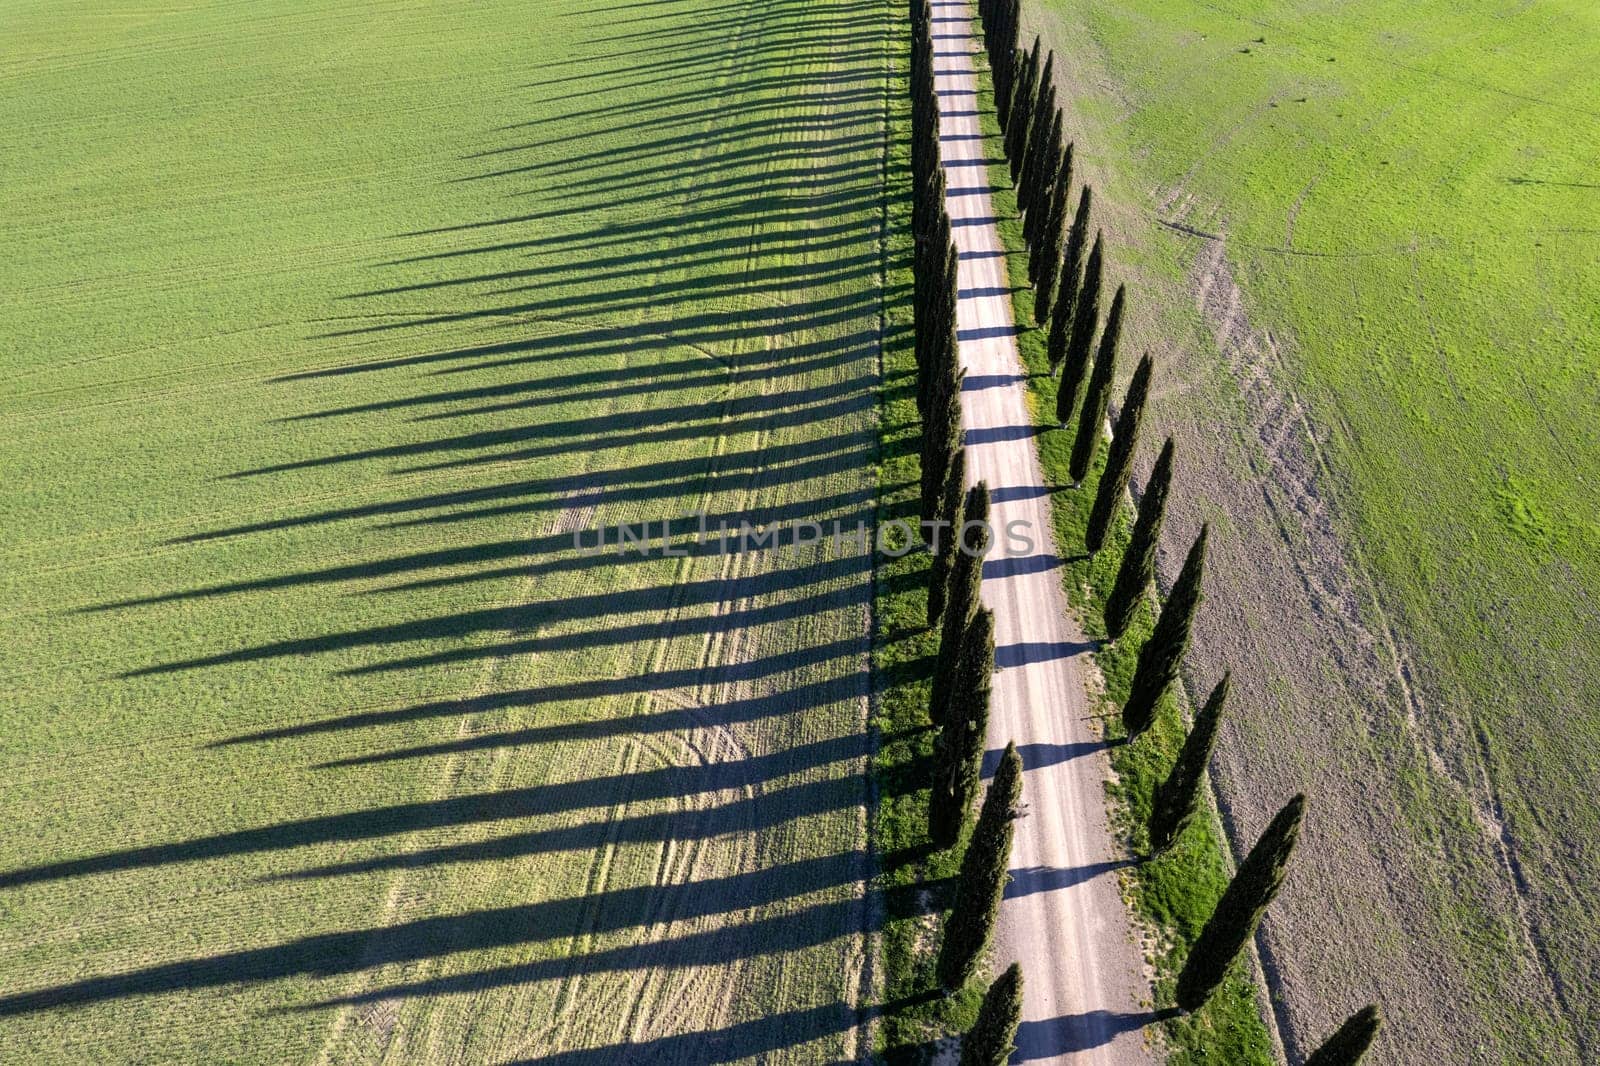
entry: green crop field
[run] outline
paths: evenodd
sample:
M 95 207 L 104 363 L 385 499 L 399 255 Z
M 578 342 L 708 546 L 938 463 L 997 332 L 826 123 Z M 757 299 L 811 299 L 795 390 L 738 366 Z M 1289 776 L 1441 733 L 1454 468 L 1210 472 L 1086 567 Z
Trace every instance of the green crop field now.
M 1312 786 L 1311 854 L 1268 933 L 1299 1040 L 1308 1040 L 1372 995 L 1389 1005 L 1392 1061 L 1572 1061 L 1600 1055 L 1600 879 L 1595 872 L 1600 708 L 1600 433 L 1595 432 L 1600 347 L 1600 10 L 1591 3 L 1204 3 L 1191 0 L 1044 0 L 1028 24 L 1059 50 L 1078 145 L 1122 250 L 1113 272 L 1134 283 L 1138 339 L 1165 360 L 1165 410 L 1186 424 L 1191 456 L 1211 456 L 1209 437 L 1238 435 L 1237 466 L 1192 470 L 1190 515 L 1222 524 L 1222 573 L 1202 650 L 1242 668 L 1254 704 L 1229 733 L 1223 791 L 1250 830 L 1297 785 Z M 1268 388 L 1289 394 L 1303 425 L 1251 421 Z M 1331 632 L 1334 618 L 1350 618 L 1352 641 L 1317 652 L 1297 634 Z M 1316 489 L 1283 503 L 1282 480 L 1296 463 L 1309 464 Z M 1288 633 L 1260 620 L 1287 597 L 1307 605 Z M 1331 563 L 1316 535 L 1329 513 L 1348 555 Z M 1346 564 L 1372 582 L 1371 597 L 1325 578 Z M 1285 520 L 1260 532 L 1243 512 L 1263 501 Z M 1203 480 L 1246 485 L 1238 512 Z M 1277 551 L 1299 560 L 1285 583 L 1262 561 Z
M 0 757 L 8 814 L 0 836 L 0 1057 L 9 1062 L 455 1062 L 830 1061 L 853 1057 L 869 947 L 866 670 L 872 577 L 866 550 L 828 545 L 666 557 L 575 552 L 575 530 L 706 512 L 710 522 L 872 521 L 884 259 L 884 121 L 891 64 L 888 7 L 812 0 L 420 4 L 3 2 L 0 317 L 5 342 L 0 451 Z

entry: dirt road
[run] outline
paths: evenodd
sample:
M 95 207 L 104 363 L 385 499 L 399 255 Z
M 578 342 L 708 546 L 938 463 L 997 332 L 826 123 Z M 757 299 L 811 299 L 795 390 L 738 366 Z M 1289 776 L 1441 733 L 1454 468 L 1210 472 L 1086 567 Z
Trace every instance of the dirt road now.
M 1068 611 L 1050 532 L 1050 496 L 1037 458 L 1013 324 L 1006 271 L 984 161 L 973 58 L 978 49 L 967 4 L 933 3 L 941 140 L 950 191 L 948 205 L 960 258 L 958 323 L 961 361 L 967 372 L 964 408 L 969 479 L 988 482 L 997 531 L 1019 522 L 1034 546 L 1007 556 L 1003 543 L 984 565 L 983 601 L 995 611 L 998 673 L 990 729 L 990 765 L 1008 740 L 1014 740 L 1025 761 L 1027 817 L 1020 822 L 1012 856 L 1012 880 L 1002 909 L 995 964 L 1023 963 L 1026 983 L 1024 1018 L 1018 1041 L 1018 1060 L 1119 1064 L 1153 1061 L 1140 1032 L 1151 1016 L 1140 1004 L 1148 990 L 1114 872 L 1121 862 L 1106 825 L 1104 790 L 1110 762 L 1090 728 L 1083 673 L 1089 648 Z

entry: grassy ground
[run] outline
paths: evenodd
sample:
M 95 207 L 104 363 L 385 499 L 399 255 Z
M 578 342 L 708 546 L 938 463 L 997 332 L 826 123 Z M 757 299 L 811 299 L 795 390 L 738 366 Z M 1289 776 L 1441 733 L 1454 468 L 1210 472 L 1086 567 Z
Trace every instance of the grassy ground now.
M 27 1062 L 249 1061 L 610 1063 L 629 1053 L 709 1060 L 833 1061 L 852 1054 L 865 949 L 867 553 L 828 546 L 674 558 L 575 554 L 572 530 L 707 511 L 712 520 L 872 520 L 881 305 L 886 9 L 841 3 L 664 0 L 658 3 L 540 4 L 8 5 L 1 103 L 17 149 L 0 178 L 7 249 L 0 307 L 8 343 L 0 544 L 0 751 L 9 808 L 0 851 L 0 1045 Z
M 1600 586 L 1594 407 L 1597 159 L 1596 18 L 1592 5 L 1399 4 L 1377 0 L 1332 6 L 1043 2 L 1032 17 L 1064 57 L 1074 131 L 1121 249 L 1116 271 L 1145 295 L 1132 334 L 1169 364 L 1163 408 L 1214 481 L 1183 517 L 1221 522 L 1236 546 L 1209 618 L 1211 668 L 1224 656 L 1253 676 L 1222 756 L 1229 798 L 1246 837 L 1287 789 L 1310 787 L 1309 882 L 1292 883 L 1272 941 L 1293 1039 L 1303 1044 L 1369 996 L 1386 1002 L 1394 1019 L 1382 1050 L 1403 1062 L 1434 1054 L 1453 1061 L 1586 1061 L 1597 1055 L 1600 890 L 1588 848 L 1600 823 L 1591 777 L 1600 745 L 1600 651 L 1590 606 Z

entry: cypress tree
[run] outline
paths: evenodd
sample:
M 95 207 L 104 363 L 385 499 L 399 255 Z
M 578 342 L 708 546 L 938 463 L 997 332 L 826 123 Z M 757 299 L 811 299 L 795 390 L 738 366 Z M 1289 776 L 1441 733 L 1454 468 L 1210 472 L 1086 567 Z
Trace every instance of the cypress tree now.
M 1037 247 L 1045 237 L 1046 225 L 1055 207 L 1055 190 L 1062 151 L 1062 112 L 1051 104 L 1052 120 L 1041 151 L 1035 154 L 1032 173 L 1025 177 L 1030 189 L 1028 210 L 1023 220 L 1023 231 L 1028 254 L 1029 279 L 1037 283 L 1038 263 Z
M 1018 817 L 1022 786 L 1022 765 L 1014 744 L 1008 744 L 984 801 L 978 821 L 962 861 L 954 904 L 946 924 L 936 969 L 939 982 L 949 993 L 960 989 L 971 979 L 989 942 L 1008 875 L 1014 820 Z
M 1368 1005 L 1353 1015 L 1320 1047 L 1305 1060 L 1305 1066 L 1357 1066 L 1373 1042 L 1381 1026 L 1382 1020 L 1379 1008 L 1375 1005 Z
M 995 8 L 1000 28 L 995 36 L 994 54 L 999 57 L 1006 76 L 1006 88 L 1010 89 L 1010 83 L 1016 75 L 1016 67 L 1005 65 L 1016 53 L 1016 35 L 1021 27 L 1022 17 L 1021 0 L 1006 0 Z
M 927 607 L 927 622 L 930 627 L 936 624 L 943 611 L 947 593 L 947 584 L 957 552 L 954 541 L 962 521 L 965 471 L 965 447 L 958 447 L 951 460 L 936 520 L 950 523 L 949 529 L 938 535 L 937 549 L 933 552 L 930 570 Z
M 953 245 L 948 242 L 939 247 L 937 259 L 930 248 L 930 255 L 924 266 L 925 296 L 920 306 L 924 313 L 923 321 L 917 324 L 919 409 L 925 420 L 936 408 L 935 402 L 959 367 L 956 315 L 958 296 L 956 285 L 959 257 Z M 936 231 L 941 238 L 948 232 L 949 218 L 941 211 L 940 223 Z
M 1199 1009 L 1224 978 L 1235 958 L 1253 935 L 1264 912 L 1275 897 L 1286 874 L 1287 865 L 1298 840 L 1304 814 L 1305 796 L 1299 793 L 1278 813 L 1237 871 L 1189 953 L 1177 980 L 1176 997 L 1178 1006 L 1187 1012 Z
M 950 219 L 941 206 L 934 221 L 932 236 L 917 245 L 918 253 L 914 262 L 914 356 L 917 368 L 916 391 L 919 415 L 926 418 L 930 400 L 939 381 L 935 370 L 950 360 L 939 355 L 950 340 L 958 296 L 954 279 L 958 268 L 958 255 L 950 239 Z M 942 190 L 942 170 L 939 185 Z
M 981 1004 L 977 1019 L 962 1041 L 960 1066 L 1004 1066 L 1014 1049 L 1014 1040 L 1021 1018 L 1023 1002 L 1023 984 L 1020 964 L 1014 962 L 1003 974 L 992 982 Z
M 1048 55 L 1038 81 L 1037 97 L 1030 114 L 1031 119 L 1017 186 L 1017 197 L 1020 210 L 1026 211 L 1032 205 L 1041 154 L 1046 149 L 1051 121 L 1059 119 L 1053 76 L 1054 55 L 1052 50 Z
M 1000 34 L 986 35 L 986 44 L 988 48 L 993 76 L 994 92 L 997 119 L 1003 136 L 1008 130 L 1011 98 L 1015 79 L 1020 72 L 1017 52 L 1014 43 L 1010 49 L 1002 49 Z
M 1169 436 L 1162 449 L 1140 502 L 1130 542 L 1122 558 L 1117 576 L 1103 613 L 1109 639 L 1114 641 L 1125 632 L 1146 589 L 1153 580 L 1156 548 L 1164 516 L 1165 501 L 1170 485 L 1175 447 Z
M 1025 126 L 1031 121 L 1026 109 L 1034 100 L 1035 83 L 1029 81 L 1029 72 L 1038 78 L 1038 37 L 1034 37 L 1033 51 L 1023 51 L 1019 48 L 1013 48 L 1011 66 L 1016 72 L 1011 79 L 1011 113 L 1004 129 L 1006 149 L 1010 150 L 1011 140 L 1018 132 L 1019 126 Z
M 944 202 L 946 177 L 942 166 L 931 181 L 929 195 L 936 198 L 927 218 L 927 231 L 914 248 L 914 281 L 925 298 L 936 292 L 940 274 L 952 242 L 952 227 Z M 932 300 L 919 298 L 919 306 L 932 306 Z
M 1065 382 L 1058 386 L 1055 404 L 1055 414 L 1057 422 L 1060 428 L 1065 429 L 1074 416 L 1073 404 L 1076 397 L 1065 387 Z
M 942 268 L 938 289 L 941 323 L 953 330 L 955 325 L 959 299 L 959 252 L 953 242 L 947 240 L 944 246 L 944 253 L 941 264 Z M 953 366 L 957 362 L 958 345 L 954 344 L 947 351 Z M 948 215 L 944 214 L 942 232 L 947 232 L 951 226 Z M 940 190 L 942 196 L 944 189 L 941 173 Z M 950 339 L 956 340 L 953 331 Z
M 1038 242 L 1030 248 L 1031 275 L 1036 278 L 1034 313 L 1036 325 L 1043 326 L 1051 312 L 1051 307 L 1055 297 L 1055 284 L 1060 272 L 1064 248 L 1066 217 L 1071 188 L 1073 160 L 1073 145 L 1069 144 L 1060 157 L 1054 185 L 1051 194 L 1051 206 L 1041 226 Z
M 936 262 L 938 250 L 944 245 L 938 240 L 936 229 L 939 217 L 946 213 L 947 175 L 936 153 L 933 165 L 927 175 L 919 181 L 913 201 L 913 235 L 920 243 L 915 250 L 918 257 L 931 256 Z
M 949 693 L 949 702 L 938 719 L 942 727 L 936 744 L 935 771 L 929 806 L 929 835 L 935 846 L 941 849 L 955 845 L 979 787 L 983 754 L 985 750 L 994 665 L 994 617 L 989 608 L 978 609 L 962 636 L 958 662 Z
M 1087 241 L 1087 228 L 1091 212 L 1092 188 L 1085 184 L 1068 238 L 1060 273 L 1056 301 L 1051 313 L 1052 318 L 1049 346 L 1050 367 L 1052 374 L 1056 373 L 1065 358 L 1081 281 L 1083 251 Z
M 938 505 L 954 454 L 963 445 L 961 395 L 965 372 L 956 369 L 953 361 L 942 363 L 939 370 L 940 380 L 935 402 L 932 407 L 932 445 L 929 456 L 932 472 L 929 487 L 931 498 L 924 520 L 931 519 Z M 953 340 L 947 340 L 944 351 L 953 346 Z M 954 335 L 953 321 L 947 332 Z
M 1069 472 L 1075 484 L 1081 484 L 1088 471 L 1099 441 L 1115 370 L 1116 350 L 1119 342 L 1125 295 L 1125 286 L 1118 285 L 1103 333 L 1081 412 L 1069 465 Z
M 1213 751 L 1223 709 L 1230 687 L 1230 674 L 1226 672 L 1196 716 L 1175 763 L 1165 780 L 1155 790 L 1148 828 L 1151 856 L 1162 854 L 1180 837 L 1199 809 L 1202 784 Z
M 1187 555 L 1182 569 L 1149 637 L 1141 647 L 1127 700 L 1122 710 L 1122 720 L 1129 738 L 1137 738 L 1153 721 L 1158 703 L 1178 675 L 1182 659 L 1188 647 L 1193 619 L 1201 601 L 1208 526 L 1203 524 Z
M 1020 0 L 1008 0 L 1000 5 L 1002 31 L 1000 44 L 1004 46 L 1003 51 L 1008 55 L 1015 52 L 1018 33 L 1020 29 Z
M 1076 409 L 1078 392 L 1088 371 L 1094 335 L 1098 322 L 1102 267 L 1102 237 L 1098 232 L 1084 272 L 1083 280 L 1075 302 L 1071 332 L 1062 366 L 1061 391 L 1067 394 L 1069 408 Z
M 913 3 L 911 13 L 913 28 L 911 51 L 910 86 L 912 109 L 912 174 L 915 189 L 920 189 L 938 164 L 938 108 L 933 69 L 934 57 L 931 29 L 931 5 L 924 3 Z
M 981 481 L 967 491 L 962 507 L 964 525 L 970 527 L 970 534 L 954 533 L 960 539 L 953 541 L 956 551 L 946 583 L 946 592 L 934 672 L 931 683 L 929 718 L 937 725 L 942 724 L 942 718 L 958 664 L 962 638 L 973 616 L 981 605 L 980 598 L 985 532 L 990 510 L 987 484 Z
M 949 235 L 940 232 L 948 226 L 945 196 L 947 179 L 942 165 L 936 165 L 920 187 L 914 203 L 920 205 L 917 211 L 920 221 L 914 220 L 916 226 L 913 265 L 917 280 L 925 287 L 931 285 L 941 260 L 943 248 L 949 241 Z
M 1153 362 L 1147 352 L 1142 358 L 1135 372 L 1118 416 L 1105 468 L 1102 472 L 1088 522 L 1085 539 L 1087 552 L 1092 556 L 1100 550 L 1127 485 L 1138 440 L 1142 412 L 1147 398 L 1153 371 Z
M 1014 48 L 1011 62 L 1012 74 L 1007 94 L 1008 120 L 1003 129 L 1003 143 L 1008 154 L 1016 134 L 1018 123 L 1018 112 L 1031 102 L 1032 93 L 1023 89 L 1028 80 L 1028 74 L 1032 58 L 1030 53 L 1019 48 Z
M 954 263 L 958 262 L 958 254 L 952 239 L 952 223 L 942 201 L 934 214 L 924 265 L 924 288 L 927 294 L 926 306 L 930 313 L 929 322 L 941 330 L 944 324 L 940 316 L 953 314 L 957 298 L 956 288 L 952 280 Z M 935 191 L 942 197 L 945 190 L 945 176 L 942 168 L 934 184 Z
M 1051 125 L 1060 121 L 1061 117 L 1054 85 L 1045 80 L 1042 72 L 1017 186 L 1018 209 L 1024 213 L 1024 232 L 1025 238 L 1031 231 L 1025 220 L 1026 213 L 1042 201 L 1037 198 L 1042 184 L 1041 173 L 1043 161 L 1047 158 L 1053 163 L 1059 152 L 1060 142 L 1056 144 L 1056 154 L 1048 154 Z M 1048 59 L 1053 65 L 1053 52 Z
M 937 382 L 930 369 L 935 363 L 936 348 L 943 341 L 943 334 L 937 325 L 939 300 L 936 288 L 931 281 L 931 269 L 925 265 L 918 275 L 914 296 L 914 356 L 917 368 L 915 383 L 919 416 L 926 422 L 930 398 L 935 394 Z
M 912 63 L 911 71 L 912 79 L 911 86 L 913 97 L 917 96 L 918 91 L 926 82 L 929 67 L 925 62 L 931 50 L 931 3 L 923 3 L 918 0 L 914 0 L 908 7 L 912 25 L 911 53 Z
M 998 29 L 990 46 L 992 67 L 1004 75 L 1002 81 L 996 81 L 997 103 L 1008 99 L 1017 73 L 1014 60 L 1016 54 L 1020 19 L 1020 0 L 1006 0 L 996 7 Z
M 930 279 L 923 287 L 917 310 L 921 313 L 915 321 L 914 352 L 917 364 L 917 393 L 919 416 L 927 417 L 931 400 L 957 365 L 959 349 L 955 331 L 958 297 L 957 279 L 959 267 L 959 256 L 953 244 L 946 243 L 943 247 L 944 254 L 936 273 L 934 266 L 925 267 Z M 943 216 L 942 232 L 948 229 L 948 216 Z
M 955 451 L 961 444 L 961 421 L 960 392 L 963 374 L 946 371 L 939 376 L 935 394 L 930 401 L 930 416 L 924 421 L 921 481 L 923 521 L 931 521 L 935 514 Z
M 1050 212 L 1056 205 L 1056 176 L 1061 165 L 1061 111 L 1051 100 L 1050 115 L 1050 129 L 1046 133 L 1032 159 L 1032 169 L 1022 176 L 1027 183 L 1027 211 L 1022 216 L 1022 240 L 1027 246 L 1027 281 L 1038 282 L 1038 245 L 1045 235 L 1045 222 L 1050 220 Z
M 1039 54 L 1040 42 L 1037 35 L 1032 50 L 1022 68 L 1022 76 L 1015 85 L 1011 110 L 1011 124 L 1008 129 L 1005 144 L 1011 174 L 1014 184 L 1019 174 L 1026 149 L 1033 119 L 1033 108 L 1037 102 L 1040 65 Z

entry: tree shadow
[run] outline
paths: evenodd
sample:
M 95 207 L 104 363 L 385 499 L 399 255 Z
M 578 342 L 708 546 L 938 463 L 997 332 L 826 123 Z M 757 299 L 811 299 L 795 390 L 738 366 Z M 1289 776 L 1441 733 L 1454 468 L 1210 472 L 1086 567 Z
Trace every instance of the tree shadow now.
M 1045 572 L 1059 568 L 1062 564 L 1062 560 L 1051 552 L 1022 556 L 1003 556 L 986 560 L 983 565 L 982 574 L 983 579 L 1003 579 L 1008 577 Z
M 1030 743 L 1019 746 L 1017 750 L 1022 760 L 1025 771 L 1058 764 L 1106 749 L 1109 745 L 1104 741 L 1057 743 Z M 981 773 L 985 779 L 990 778 L 998 767 L 1003 753 L 1002 749 L 991 749 L 985 752 Z
M 1040 1021 L 1025 1021 L 1019 1026 L 1012 1062 L 1028 1062 L 1046 1060 L 1103 1046 L 1122 1034 L 1135 1031 L 1155 1022 L 1176 1016 L 1178 1010 L 1170 1008 L 1158 1011 L 1124 1012 L 1097 1010 Z
M 403 982 L 289 1008 L 295 1012 L 562 979 L 575 975 L 639 970 L 662 971 L 698 967 L 813 947 L 836 939 L 843 930 L 861 927 L 873 913 L 924 913 L 927 894 L 907 889 L 873 890 L 869 899 L 846 898 L 778 909 L 771 915 L 740 920 L 742 913 L 767 902 L 792 901 L 855 880 L 863 855 L 822 857 L 813 861 L 735 875 L 703 892 L 693 884 L 605 892 L 585 897 L 495 908 L 297 938 L 279 944 L 191 958 L 0 996 L 0 1018 L 137 997 L 269 981 L 294 976 L 323 978 L 479 950 L 565 939 L 578 920 L 617 930 L 669 923 L 693 926 L 693 930 L 661 939 Z
M 1036 866 L 1013 871 L 1011 880 L 1006 887 L 1004 897 L 1008 899 L 1073 887 L 1103 874 L 1136 865 L 1137 860 L 1124 858 L 1115 860 L 1098 862 L 1071 868 Z
M 1005 668 L 1074 657 L 1087 651 L 1093 650 L 1094 645 L 1088 642 L 1066 641 L 1050 642 L 1020 642 L 996 647 L 995 662 L 998 667 Z
M 82 613 L 111 614 L 178 602 L 237 607 L 237 625 L 194 629 L 118 680 L 195 675 L 197 684 L 265 683 L 240 667 L 274 662 L 345 678 L 534 655 L 559 659 L 548 684 L 488 683 L 484 692 L 393 699 L 380 678 L 369 706 L 285 722 L 263 694 L 258 718 L 200 743 L 213 753 L 272 743 L 263 760 L 314 769 L 327 784 L 314 804 L 272 822 L 79 854 L 63 851 L 0 875 L 2 889 L 272 854 L 262 879 L 301 881 L 739 836 L 776 858 L 757 870 L 322 932 L 0 995 L 0 1015 L 366 969 L 660 924 L 672 926 L 662 943 L 618 944 L 501 967 L 476 966 L 372 993 L 375 998 L 418 996 L 629 970 L 672 970 L 811 950 L 868 927 L 870 913 L 913 915 L 943 894 L 853 893 L 872 871 L 865 853 L 814 854 L 818 826 L 866 803 L 866 731 L 833 736 L 815 712 L 862 699 L 865 639 L 810 624 L 825 615 L 864 619 L 872 591 L 870 555 L 802 553 L 787 533 L 734 567 L 698 544 L 674 579 L 635 577 L 642 557 L 577 554 L 568 525 L 643 517 L 685 536 L 684 499 L 707 500 L 708 521 L 874 520 L 875 486 L 847 476 L 915 442 L 879 448 L 873 429 L 881 339 L 884 78 L 883 20 L 844 3 L 770 5 L 736 54 L 705 39 L 714 25 L 740 26 L 752 7 L 739 2 L 682 34 L 647 23 L 536 86 L 531 106 L 466 153 L 446 188 L 493 206 L 397 231 L 305 343 L 317 354 L 265 383 L 307 400 L 270 409 L 284 447 L 215 461 L 217 493 L 239 492 L 202 529 L 161 543 L 186 561 L 221 539 L 239 540 L 238 555 L 298 533 L 313 547 L 279 572 L 207 573 L 134 590 L 109 589 Z M 372 767 L 559 743 L 739 728 L 752 749 L 733 756 L 405 802 L 362 800 Z M 834 1003 L 622 1049 L 628 1055 L 753 1057 L 845 1029 L 863 1014 Z M 259 629 L 260 604 L 291 590 L 352 585 L 357 611 L 275 632 Z M 606 677 L 590 666 L 596 651 L 628 645 L 710 648 L 728 637 L 724 655 L 639 657 L 634 671 Z M 400 594 L 473 588 L 525 577 L 533 594 L 476 601 Z M 596 122 L 628 133 L 614 149 L 584 143 Z M 827 71 L 777 65 L 797 50 L 828 58 Z M 555 1062 L 616 1061 L 614 1048 L 571 1052 Z M 527 517 L 529 527 L 482 533 L 472 524 Z M 722 72 L 725 92 L 686 82 L 695 72 Z M 313 537 L 352 524 L 336 553 Z M 734 639 L 782 628 L 784 642 Z M 558 704 L 567 717 L 519 716 Z

